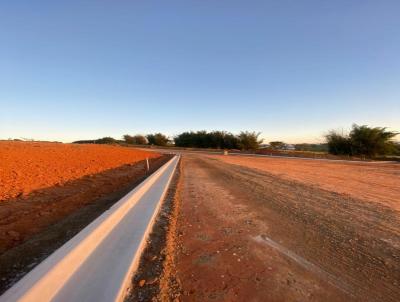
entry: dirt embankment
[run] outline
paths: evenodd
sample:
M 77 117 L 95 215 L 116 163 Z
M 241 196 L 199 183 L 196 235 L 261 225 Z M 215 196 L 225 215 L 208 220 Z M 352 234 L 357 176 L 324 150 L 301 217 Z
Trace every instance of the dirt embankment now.
M 400 164 L 394 163 L 384 163 L 380 162 L 374 163 L 345 162 L 295 159 L 273 158 L 262 158 L 235 156 L 211 156 L 224 162 L 250 168 L 253 168 L 273 174 L 285 179 L 298 181 L 309 185 L 316 186 L 334 192 L 345 194 L 355 198 L 381 203 L 392 207 L 397 210 L 400 210 Z

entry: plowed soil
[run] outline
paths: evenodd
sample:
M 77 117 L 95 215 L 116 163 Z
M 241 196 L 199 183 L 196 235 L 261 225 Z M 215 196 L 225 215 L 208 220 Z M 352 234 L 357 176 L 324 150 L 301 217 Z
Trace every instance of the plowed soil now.
M 138 181 L 146 174 L 144 159 L 149 158 L 152 167 L 162 164 L 160 154 L 121 147 L 93 145 L 78 145 L 50 143 L 0 142 L 0 149 L 0 250 L 0 254 L 18 245 L 72 213 L 104 196 L 108 195 Z
M 233 164 L 245 167 L 258 169 L 288 180 L 293 180 L 331 191 L 348 195 L 355 198 L 384 204 L 400 211 L 400 163 L 390 163 L 376 162 L 371 163 L 317 160 L 291 159 L 278 158 L 234 156 L 212 156 L 227 163 Z
M 132 164 L 148 158 L 155 158 L 160 156 L 156 153 L 114 146 L 98 145 L 80 145 L 53 143 L 7 142 L 0 142 L 0 202 L 18 196 L 27 195 L 35 190 L 51 187 L 55 185 L 62 185 L 68 181 L 75 180 L 87 175 L 92 175 L 127 164 Z
M 182 188 L 180 209 L 177 221 L 177 236 L 175 256 L 176 274 L 181 287 L 180 300 L 187 301 L 400 301 L 400 213 L 393 208 L 395 204 L 400 202 L 397 192 L 400 180 L 394 166 L 366 166 L 304 162 L 295 170 L 293 160 L 236 158 L 230 157 L 210 157 L 202 155 L 184 155 L 182 161 Z M 380 184 L 385 184 L 384 188 L 375 188 Z M 345 188 L 337 189 L 341 183 Z M 340 176 L 340 182 L 334 182 Z

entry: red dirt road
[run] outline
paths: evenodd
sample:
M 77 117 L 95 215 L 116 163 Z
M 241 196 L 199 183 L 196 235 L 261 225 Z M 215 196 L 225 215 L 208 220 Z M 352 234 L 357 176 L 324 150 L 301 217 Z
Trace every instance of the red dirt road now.
M 334 192 L 345 194 L 360 199 L 384 204 L 400 211 L 400 163 L 373 163 L 330 161 L 311 160 L 257 157 L 229 156 L 211 156 L 228 163 L 261 170 L 275 175 L 285 179 L 298 181 L 309 185 L 316 186 Z
M 0 145 L 0 202 L 21 195 L 26 195 L 35 190 L 62 184 L 82 177 L 88 175 L 100 173 L 106 170 L 133 163 L 149 158 L 158 158 L 159 154 L 152 152 L 148 152 L 129 148 L 101 145 L 82 145 L 53 143 L 19 142 L 6 142 L 2 141 Z
M 177 223 L 176 275 L 181 285 L 181 301 L 400 301 L 400 214 L 390 207 L 385 195 L 373 202 L 353 197 L 358 188 L 347 194 L 338 193 L 336 189 L 329 192 L 323 185 L 328 182 L 324 179 L 318 181 L 319 186 L 294 180 L 286 175 L 278 176 L 278 163 L 270 173 L 224 162 L 221 157 L 210 157 L 202 155 L 184 155 L 182 159 L 182 171 L 180 207 Z M 364 196 L 374 196 L 378 191 L 364 183 Z M 304 172 L 310 180 L 319 178 L 308 170 Z M 355 172 L 349 175 L 363 175 L 357 166 L 352 166 Z M 233 158 L 233 161 L 245 162 L 246 158 Z M 335 174 L 328 169 L 327 173 L 331 180 Z M 370 169 L 379 174 L 378 166 Z M 344 167 L 349 174 L 351 167 Z M 315 165 L 307 162 L 304 166 Z

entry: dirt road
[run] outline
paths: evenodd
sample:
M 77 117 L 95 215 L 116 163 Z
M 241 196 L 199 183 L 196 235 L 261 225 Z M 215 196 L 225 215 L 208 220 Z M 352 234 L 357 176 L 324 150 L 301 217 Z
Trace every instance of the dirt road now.
M 176 274 L 181 283 L 183 301 L 400 301 L 400 214 L 389 205 L 356 198 L 355 194 L 346 194 L 272 173 L 223 162 L 219 159 L 197 155 L 184 155 L 182 160 L 181 197 L 177 235 Z

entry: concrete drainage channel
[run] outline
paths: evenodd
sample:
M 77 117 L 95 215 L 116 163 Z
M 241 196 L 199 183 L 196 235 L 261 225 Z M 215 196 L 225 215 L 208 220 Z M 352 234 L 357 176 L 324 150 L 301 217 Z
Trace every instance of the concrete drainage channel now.
M 137 268 L 143 248 L 145 247 L 146 239 L 152 228 L 154 221 L 180 158 L 175 156 L 150 176 L 143 182 L 46 259 L 1 296 L 0 302 L 19 301 L 93 301 L 100 302 L 119 301 L 123 300 L 129 288 L 131 278 Z

